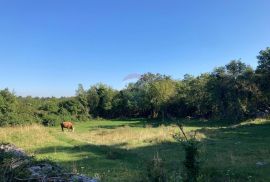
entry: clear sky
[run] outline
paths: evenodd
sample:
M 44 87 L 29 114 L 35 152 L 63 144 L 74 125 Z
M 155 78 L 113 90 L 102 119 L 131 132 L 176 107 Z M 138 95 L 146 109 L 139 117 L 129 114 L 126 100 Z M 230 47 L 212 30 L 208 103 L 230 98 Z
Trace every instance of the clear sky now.
M 182 78 L 185 73 L 196 75 L 211 71 L 214 67 L 223 65 L 234 59 L 241 59 L 255 68 L 257 64 L 256 56 L 260 50 L 270 46 L 270 0 L 264 0 L 118 0 L 0 0 L 0 89 L 7 87 L 15 91 L 17 95 L 48 96 L 67 96 L 74 95 L 77 86 L 80 82 L 88 89 L 90 85 L 100 82 L 108 84 L 117 89 L 123 88 L 128 81 L 122 81 L 129 74 L 139 74 L 150 72 L 168 74 L 176 78 Z

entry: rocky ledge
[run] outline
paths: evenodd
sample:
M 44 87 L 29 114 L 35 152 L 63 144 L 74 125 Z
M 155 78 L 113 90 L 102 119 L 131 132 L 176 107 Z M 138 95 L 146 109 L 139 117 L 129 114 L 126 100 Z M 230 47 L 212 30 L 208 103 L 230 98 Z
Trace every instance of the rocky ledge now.
M 33 157 L 29 156 L 21 149 L 11 144 L 0 144 L 0 181 L 12 182 L 15 181 L 31 181 L 54 182 L 98 182 L 98 179 L 91 178 L 81 174 L 68 173 L 62 168 L 58 165 L 52 162 L 48 161 L 36 161 Z

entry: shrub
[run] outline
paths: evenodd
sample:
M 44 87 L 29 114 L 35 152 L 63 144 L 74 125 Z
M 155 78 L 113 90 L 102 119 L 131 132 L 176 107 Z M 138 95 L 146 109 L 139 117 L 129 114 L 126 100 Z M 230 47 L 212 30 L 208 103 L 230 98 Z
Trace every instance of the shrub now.
M 164 161 L 159 157 L 158 153 L 157 153 L 152 160 L 148 163 L 147 168 L 147 181 L 152 182 L 163 182 L 167 181 L 166 179 L 166 175 L 164 167 Z
M 198 159 L 198 142 L 194 140 L 190 140 L 186 142 L 183 142 L 183 144 L 185 151 L 185 159 L 183 163 L 185 168 L 185 181 L 190 182 L 196 182 L 199 175 L 199 171 L 200 167 Z
M 184 169 L 184 181 L 189 182 L 196 182 L 199 176 L 200 172 L 199 153 L 199 143 L 196 139 L 196 133 L 192 136 L 189 139 L 188 137 L 184 131 L 183 126 L 180 124 L 178 124 L 179 129 L 183 136 L 182 138 L 180 135 L 181 134 L 173 136 L 175 139 L 181 142 L 185 151 L 185 160 L 183 161 Z
M 43 116 L 42 114 L 41 121 L 44 126 L 57 126 L 55 125 L 60 124 L 61 121 L 59 116 L 52 114 L 44 114 Z

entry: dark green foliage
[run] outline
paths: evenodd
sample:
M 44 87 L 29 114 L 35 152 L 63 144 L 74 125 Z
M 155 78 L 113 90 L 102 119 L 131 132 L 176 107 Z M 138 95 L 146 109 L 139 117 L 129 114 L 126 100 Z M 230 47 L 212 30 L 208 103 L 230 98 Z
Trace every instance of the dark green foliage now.
M 88 104 L 90 112 L 94 117 L 102 117 L 109 118 L 113 116 L 113 98 L 116 96 L 117 92 L 117 91 L 106 85 L 102 84 L 98 84 L 94 86 L 93 86 L 88 90 L 88 94 L 87 96 L 88 100 Z
M 256 113 L 260 99 L 261 94 L 259 89 L 254 79 L 254 71 L 250 67 L 239 61 L 232 61 L 224 67 L 222 67 L 215 69 L 211 76 L 209 81 L 206 86 L 209 94 L 210 94 L 210 100 L 212 107 L 212 114 L 216 117 L 221 119 L 225 119 L 233 121 L 238 121 L 252 116 L 252 114 Z
M 257 57 L 259 61 L 258 60 L 258 65 L 256 71 L 256 80 L 260 88 L 263 93 L 263 98 L 265 102 L 263 103 L 262 108 L 265 110 L 269 110 L 270 104 L 269 105 L 270 97 L 270 81 L 269 83 L 270 77 L 270 48 L 268 47 L 264 50 L 260 51 L 259 55 Z
M 157 119 L 161 119 L 175 117 L 181 117 L 211 119 L 216 119 L 221 121 L 238 122 L 247 118 L 262 117 L 267 117 L 270 113 L 270 48 L 260 51 L 258 58 L 258 68 L 254 70 L 240 60 L 234 60 L 222 67 L 215 68 L 213 72 L 202 74 L 196 77 L 186 74 L 182 80 L 174 80 L 169 76 L 158 74 L 147 73 L 142 75 L 136 83 L 131 83 L 125 88 L 119 91 L 101 83 L 92 86 L 88 89 L 84 89 L 80 83 L 74 97 L 53 98 L 46 98 L 18 97 L 7 89 L 0 90 L 0 126 L 9 125 L 19 125 L 35 123 L 41 123 L 45 125 L 56 125 L 64 120 L 81 121 L 85 121 L 92 117 L 97 118 L 114 118 L 145 117 Z
M 196 139 L 196 134 L 195 132 L 193 136 L 187 136 L 187 135 L 184 131 L 183 125 L 179 123 L 178 126 L 179 128 L 181 133 L 174 135 L 174 138 L 182 144 L 185 151 L 185 160 L 183 161 L 184 169 L 184 173 L 183 178 L 184 176 L 184 181 L 189 182 L 194 182 L 198 181 L 198 178 L 200 174 L 199 152 L 199 143 Z
M 61 120 L 59 116 L 54 114 L 46 114 L 42 116 L 42 124 L 45 126 L 55 126 L 60 124 L 62 120 Z
M 119 152 L 118 151 L 109 149 L 106 154 L 106 158 L 111 160 L 115 160 L 120 159 L 122 154 Z
M 198 154 L 199 156 L 198 149 L 199 151 L 198 142 L 195 140 L 189 140 L 183 143 L 183 144 L 185 151 L 185 161 L 183 162 L 185 169 L 185 181 L 190 182 L 196 182 L 198 178 L 200 170 L 200 167 L 198 159 Z
M 165 171 L 164 161 L 159 157 L 158 152 L 150 162 L 148 162 L 147 167 L 147 175 L 146 180 L 150 182 L 163 182 L 168 181 L 165 179 L 167 179 Z

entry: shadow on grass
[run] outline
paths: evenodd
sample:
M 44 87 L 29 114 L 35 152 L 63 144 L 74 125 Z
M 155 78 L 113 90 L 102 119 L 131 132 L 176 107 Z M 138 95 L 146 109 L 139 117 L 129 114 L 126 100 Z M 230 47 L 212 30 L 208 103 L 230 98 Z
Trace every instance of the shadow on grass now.
M 161 159 L 165 159 L 166 169 L 168 171 L 176 171 L 179 167 L 181 163 L 183 155 L 181 147 L 178 143 L 173 143 L 167 142 L 149 146 L 141 147 L 133 149 L 127 149 L 121 148 L 126 145 L 125 143 L 116 145 L 108 146 L 87 144 L 77 145 L 71 146 L 73 147 L 59 146 L 45 147 L 35 151 L 36 153 L 44 155 L 56 160 L 61 165 L 69 170 L 74 171 L 74 166 L 78 172 L 92 176 L 98 173 L 98 174 L 102 175 L 102 179 L 105 177 L 104 181 L 141 181 L 144 177 L 147 165 L 154 157 L 158 153 Z
M 225 127 L 233 125 L 233 124 L 226 121 L 211 120 L 199 119 L 194 119 L 190 120 L 181 118 L 173 120 L 170 120 L 168 119 L 164 121 L 161 119 L 155 119 L 141 118 L 133 119 L 126 119 L 125 120 L 119 119 L 114 119 L 111 121 L 115 122 L 120 121 L 124 121 L 127 123 L 116 125 L 102 125 L 94 127 L 94 129 L 96 128 L 115 129 L 121 127 L 126 127 L 124 126 L 142 128 L 150 127 L 157 128 L 155 127 L 165 126 L 169 126 L 174 125 L 178 123 L 182 123 L 184 126 L 191 127 L 209 127 L 207 128 Z M 93 127 L 89 127 L 89 128 L 93 129 Z
M 233 140 L 245 139 L 252 140 L 266 139 L 262 142 L 266 142 L 267 141 L 265 140 L 270 137 L 269 133 L 270 129 L 270 123 L 268 120 L 266 123 L 260 124 L 251 124 L 235 126 L 230 126 L 222 128 L 213 129 L 209 128 L 204 128 L 197 130 L 197 131 L 202 133 L 206 135 L 206 139 L 223 139 L 225 138 Z
M 248 125 L 235 127 L 221 128 L 211 128 L 219 126 L 214 124 L 210 125 L 206 124 L 202 125 L 200 121 L 190 121 L 186 121 L 185 126 L 189 126 L 200 127 L 205 126 L 209 128 L 200 129 L 199 132 L 205 134 L 206 138 L 201 141 L 204 150 L 201 154 L 202 163 L 202 167 L 208 181 L 216 181 L 220 179 L 224 181 L 232 180 L 239 181 L 247 181 L 249 176 L 259 181 L 265 181 L 265 179 L 270 179 L 270 166 L 257 167 L 255 162 L 260 161 L 269 160 L 270 142 L 270 123 L 255 125 Z M 82 144 L 70 146 L 59 146 L 45 147 L 35 151 L 40 154 L 44 154 L 48 156 L 57 156 L 54 158 L 60 158 L 59 161 L 63 166 L 70 168 L 74 168 L 74 162 L 78 171 L 90 175 L 97 173 L 104 175 L 110 180 L 103 181 L 135 181 L 144 175 L 148 161 L 152 160 L 154 155 L 158 154 L 161 158 L 165 160 L 165 168 L 170 174 L 183 168 L 181 164 L 184 158 L 184 152 L 181 144 L 174 142 L 163 142 L 136 148 L 125 149 L 126 143 L 122 143 L 115 145 L 108 146 L 87 144 Z M 228 170 L 234 172 L 228 175 Z M 145 122 L 144 120 L 139 122 Z

